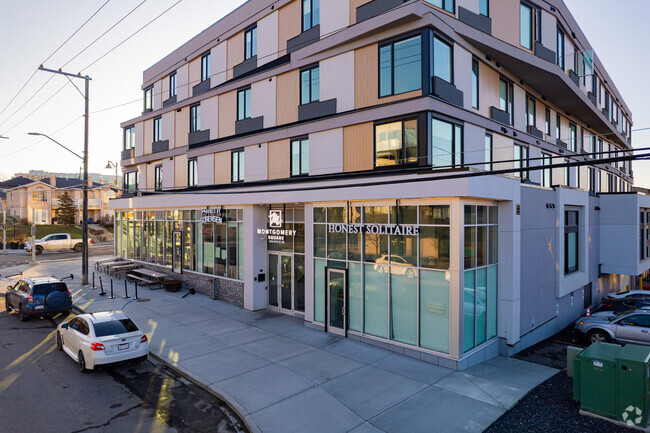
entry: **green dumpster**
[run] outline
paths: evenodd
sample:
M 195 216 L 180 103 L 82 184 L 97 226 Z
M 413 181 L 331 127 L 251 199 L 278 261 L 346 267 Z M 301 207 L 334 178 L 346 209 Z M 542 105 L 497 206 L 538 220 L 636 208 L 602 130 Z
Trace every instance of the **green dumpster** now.
M 630 344 L 623 346 L 613 344 L 602 343 L 593 344 L 575 357 L 574 362 L 574 399 L 580 402 L 582 410 L 616 420 L 631 426 L 646 427 L 648 423 L 648 417 L 650 401 L 650 347 Z

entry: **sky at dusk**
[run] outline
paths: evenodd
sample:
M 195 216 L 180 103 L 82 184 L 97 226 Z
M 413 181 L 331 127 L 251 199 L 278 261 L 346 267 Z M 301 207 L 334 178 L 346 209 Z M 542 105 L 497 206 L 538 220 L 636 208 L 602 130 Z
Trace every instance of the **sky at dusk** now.
M 0 115 L 0 134 L 10 139 L 0 141 L 0 177 L 11 177 L 14 173 L 31 169 L 78 173 L 81 163 L 77 158 L 45 139 L 27 135 L 32 131 L 47 134 L 79 154 L 83 149 L 83 98 L 66 77 L 38 71 L 12 103 L 9 103 L 42 62 L 47 67 L 90 76 L 90 132 L 89 171 L 111 174 L 115 171 L 104 169 L 108 160 L 119 161 L 122 142 L 121 122 L 140 115 L 142 108 L 142 72 L 157 61 L 243 3 L 243 0 L 31 0 L 20 2 L 6 2 L 0 15 Z M 646 0 L 566 0 L 567 5 L 631 109 L 635 129 L 650 128 L 650 106 L 646 102 L 649 87 L 645 84 L 646 71 L 650 70 L 650 58 L 645 53 L 645 42 L 650 39 L 650 29 L 645 21 L 650 14 L 650 2 Z M 636 185 L 650 188 L 650 162 L 637 162 L 633 165 Z M 650 130 L 633 132 L 633 147 L 650 147 Z M 96 12 L 95 16 L 57 52 L 51 54 Z M 140 28 L 168 9 L 166 13 L 145 28 Z M 74 79 L 75 84 L 83 91 L 83 80 Z M 112 49 L 113 51 L 94 64 L 89 65 Z M 136 35 L 122 42 L 138 30 Z M 106 31 L 106 35 L 92 43 Z

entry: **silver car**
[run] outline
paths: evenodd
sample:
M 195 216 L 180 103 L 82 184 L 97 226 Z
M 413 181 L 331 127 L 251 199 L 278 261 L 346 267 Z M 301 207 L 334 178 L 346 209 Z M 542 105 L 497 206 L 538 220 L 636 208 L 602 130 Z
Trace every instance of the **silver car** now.
M 594 313 L 589 317 L 583 317 L 575 323 L 575 329 L 586 336 L 587 340 L 591 343 L 609 342 L 614 341 L 621 343 L 630 343 L 650 345 L 650 309 L 638 309 L 618 312 L 608 311 Z

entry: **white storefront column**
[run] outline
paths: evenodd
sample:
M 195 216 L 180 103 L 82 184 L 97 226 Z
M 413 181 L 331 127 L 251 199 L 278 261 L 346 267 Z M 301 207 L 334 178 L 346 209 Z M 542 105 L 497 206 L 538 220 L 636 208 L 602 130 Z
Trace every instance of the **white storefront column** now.
M 266 228 L 267 224 L 267 206 L 245 206 L 244 212 L 244 307 L 249 310 L 253 311 L 267 308 L 267 301 L 268 297 L 267 292 L 268 279 L 267 260 L 267 247 L 266 236 L 257 234 L 257 228 Z M 259 274 L 264 274 L 265 278 L 263 282 L 258 281 Z
M 517 214 L 517 207 L 521 202 L 519 188 L 516 188 L 514 200 L 501 202 L 499 206 L 499 222 L 498 255 L 499 259 L 498 278 L 498 336 L 506 339 L 507 344 L 512 345 L 519 341 L 521 332 L 520 308 L 521 304 L 521 243 L 520 222 L 521 216 Z

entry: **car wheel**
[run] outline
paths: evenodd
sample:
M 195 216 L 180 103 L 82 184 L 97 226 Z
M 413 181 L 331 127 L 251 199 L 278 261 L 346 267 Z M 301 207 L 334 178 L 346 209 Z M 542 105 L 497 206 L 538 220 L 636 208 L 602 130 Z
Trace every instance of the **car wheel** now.
M 415 275 L 415 273 L 413 269 L 407 269 L 405 275 L 409 278 L 413 278 Z
M 22 305 L 19 305 L 18 308 L 18 318 L 21 322 L 25 322 L 28 318 L 23 309 Z
M 61 351 L 63 350 L 63 341 L 61 336 L 59 332 L 57 330 L 56 339 L 57 349 Z
M 589 342 L 593 344 L 594 343 L 603 343 L 603 342 L 607 343 L 611 340 L 608 334 L 600 330 L 593 330 L 589 332 L 587 337 Z
M 378 269 L 377 268 L 378 273 L 383 274 L 385 271 L 383 266 L 381 264 Z
M 85 373 L 87 372 L 85 359 L 82 351 L 79 351 L 78 356 L 78 360 L 80 372 Z
M 41 247 L 36 247 L 35 254 L 37 255 L 41 255 L 43 251 L 43 248 Z
M 77 253 L 82 251 L 82 244 L 76 244 L 74 247 L 74 251 L 77 252 Z

